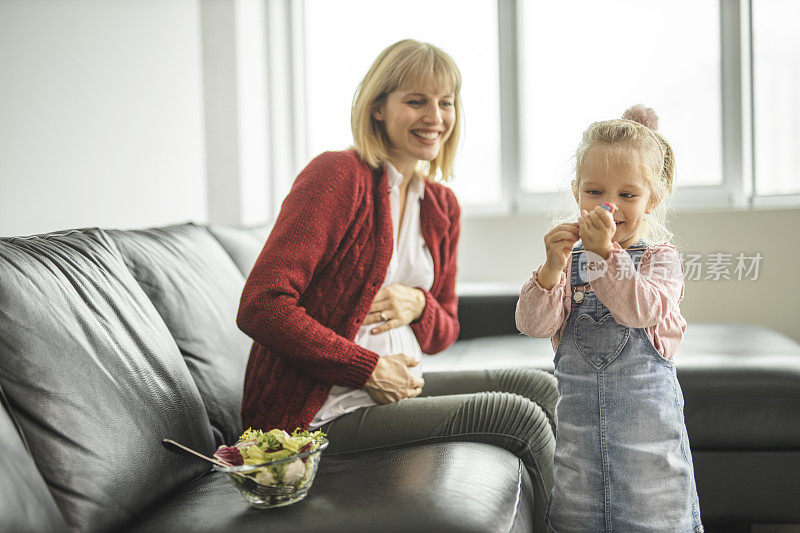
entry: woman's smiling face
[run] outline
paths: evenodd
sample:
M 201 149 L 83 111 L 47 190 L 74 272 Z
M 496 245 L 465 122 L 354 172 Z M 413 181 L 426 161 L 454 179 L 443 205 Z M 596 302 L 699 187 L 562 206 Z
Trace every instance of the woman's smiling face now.
M 616 226 L 616 231 L 612 239 L 625 248 L 635 243 L 645 215 L 652 211 L 650 186 L 642 173 L 639 154 L 635 150 L 617 146 L 602 144 L 592 147 L 586 155 L 577 182 L 577 188 L 574 192 L 580 210 L 591 211 L 604 202 L 616 204 L 617 208 L 613 215 Z
M 390 160 L 399 171 L 405 175 L 413 171 L 419 160 L 431 161 L 436 158 L 453 130 L 456 115 L 455 104 L 455 96 L 449 88 L 437 90 L 433 88 L 412 87 L 395 90 L 388 94 L 384 103 L 372 113 L 376 120 L 383 122 L 390 142 Z

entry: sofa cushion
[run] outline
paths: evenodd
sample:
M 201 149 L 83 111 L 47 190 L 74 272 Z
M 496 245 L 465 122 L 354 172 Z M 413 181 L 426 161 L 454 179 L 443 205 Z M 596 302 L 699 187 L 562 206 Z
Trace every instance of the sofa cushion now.
M 224 476 L 215 473 L 196 481 L 134 526 L 132 531 L 234 531 L 238 533 L 269 531 L 294 532 L 414 532 L 421 531 L 433 533 L 532 531 L 532 486 L 527 471 L 517 457 L 502 448 L 479 443 L 439 443 L 430 445 L 327 457 L 323 454 L 315 481 L 306 499 L 290 506 L 271 510 L 257 510 L 250 507 Z
M 685 399 L 685 418 L 692 449 L 724 449 L 735 450 L 758 449 L 800 449 L 800 344 L 789 338 L 766 327 L 748 324 L 708 324 L 690 323 L 687 329 L 684 340 L 675 357 L 676 368 Z M 422 364 L 423 371 L 463 370 L 528 366 L 553 372 L 553 352 L 549 339 L 532 339 L 522 334 L 459 340 L 453 347 L 439 355 L 424 358 Z
M 111 231 L 107 232 L 116 243 L 134 277 L 155 306 L 175 340 L 200 392 L 218 444 L 231 443 L 242 433 L 240 410 L 245 369 L 252 341 L 236 327 L 236 316 L 244 278 L 225 251 L 204 227 L 192 223 L 174 226 L 130 231 Z
M 240 228 L 236 227 L 219 225 L 209 225 L 208 229 L 226 251 L 237 266 L 244 277 L 248 276 L 269 235 L 272 228 L 272 224 Z
M 66 525 L 45 482 L 28 453 L 22 439 L 5 408 L 0 405 L 0 473 L 0 532 L 39 532 L 66 531 Z
M 165 324 L 126 267 L 114 243 L 101 230 L 91 229 L 22 238 L 0 239 L 0 384 L 7 396 L 10 410 L 22 429 L 32 455 L 68 525 L 81 530 L 106 531 L 120 527 L 208 469 L 203 463 L 174 456 L 161 447 L 160 440 L 167 436 L 207 453 L 214 448 L 213 434 L 197 388 Z

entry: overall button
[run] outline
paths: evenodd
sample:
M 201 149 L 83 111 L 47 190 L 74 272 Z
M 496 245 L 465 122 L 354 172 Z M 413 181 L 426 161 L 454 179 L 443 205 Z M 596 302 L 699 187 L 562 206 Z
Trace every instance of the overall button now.
M 584 291 L 576 291 L 573 296 L 573 298 L 576 303 L 580 303 L 584 298 Z

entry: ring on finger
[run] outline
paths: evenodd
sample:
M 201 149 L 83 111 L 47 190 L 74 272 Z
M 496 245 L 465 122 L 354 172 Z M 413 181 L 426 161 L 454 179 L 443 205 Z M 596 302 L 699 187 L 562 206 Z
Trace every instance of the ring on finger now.
M 388 317 L 387 317 L 385 312 L 381 310 L 380 315 L 381 318 L 384 322 L 388 320 Z

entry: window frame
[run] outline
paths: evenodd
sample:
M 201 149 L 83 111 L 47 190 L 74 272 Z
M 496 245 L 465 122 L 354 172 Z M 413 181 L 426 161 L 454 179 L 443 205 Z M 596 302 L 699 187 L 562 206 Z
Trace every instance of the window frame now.
M 753 131 L 754 110 L 753 89 L 752 0 L 718 0 L 720 28 L 720 76 L 722 183 L 714 186 L 679 186 L 674 195 L 673 202 L 676 211 L 725 210 L 800 207 L 800 194 L 757 195 L 755 184 L 754 136 Z M 522 49 L 520 19 L 527 0 L 497 0 L 498 18 L 501 153 L 500 157 L 501 201 L 495 204 L 465 206 L 465 216 L 489 216 L 525 214 L 551 209 L 564 196 L 564 192 L 531 193 L 522 190 L 522 142 L 524 133 L 520 119 L 524 101 Z M 292 18 L 294 23 L 292 45 L 302 48 L 304 24 L 297 24 L 298 18 L 304 21 L 304 15 L 295 11 Z M 295 119 L 302 124 L 296 131 L 294 141 L 299 144 L 305 141 L 301 132 L 309 126 L 300 106 L 295 106 Z M 300 73 L 306 67 L 302 50 L 298 55 L 302 58 L 303 68 L 294 71 L 295 79 L 304 77 Z M 305 0 L 300 0 L 294 8 L 305 11 Z M 307 91 L 296 97 L 305 101 Z
M 674 194 L 673 203 L 678 211 L 705 209 L 710 207 L 727 209 L 734 208 L 752 207 L 756 199 L 753 194 L 752 136 L 749 131 L 752 120 L 752 82 L 749 77 L 752 70 L 752 49 L 750 43 L 750 0 L 719 0 L 720 34 L 720 71 L 722 135 L 722 184 L 679 187 Z M 560 192 L 531 193 L 522 190 L 522 177 L 519 164 L 520 155 L 516 152 L 517 165 L 513 174 L 503 177 L 509 181 L 508 188 L 514 192 L 511 213 L 527 213 L 550 208 L 565 194 Z M 509 25 L 499 28 L 500 36 L 505 35 L 507 40 L 513 39 L 517 45 L 514 61 L 521 59 L 520 46 L 516 21 L 522 19 L 525 0 L 498 0 L 498 9 L 509 14 L 499 20 Z M 516 66 L 501 63 L 501 83 L 505 79 L 516 83 L 515 95 L 524 94 L 520 73 L 524 65 L 519 60 Z M 515 98 L 512 103 L 518 107 L 506 115 L 516 119 L 522 114 L 518 112 L 525 104 Z M 521 142 L 504 137 L 503 143 L 518 150 Z M 524 135 L 520 124 L 516 124 L 515 131 L 518 140 Z M 515 68 L 515 72 L 503 71 L 503 66 L 507 69 Z M 513 131 L 509 126 L 502 131 Z

